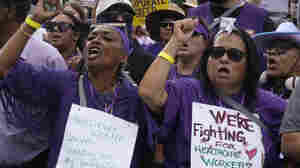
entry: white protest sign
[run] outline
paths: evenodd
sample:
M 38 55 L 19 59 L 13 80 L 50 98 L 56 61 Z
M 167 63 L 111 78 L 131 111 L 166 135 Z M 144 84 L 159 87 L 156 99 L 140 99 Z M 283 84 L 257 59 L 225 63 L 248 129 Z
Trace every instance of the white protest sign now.
M 126 121 L 101 111 L 73 104 L 70 112 L 65 131 L 64 138 L 57 165 L 57 168 L 94 168 L 98 167 L 105 168 L 129 168 L 132 159 L 135 142 L 137 137 L 138 127 L 137 125 Z
M 240 112 L 234 110 L 205 104 L 193 103 L 192 119 L 191 150 L 191 168 L 263 168 L 264 151 L 261 128 L 257 124 L 253 122 Z

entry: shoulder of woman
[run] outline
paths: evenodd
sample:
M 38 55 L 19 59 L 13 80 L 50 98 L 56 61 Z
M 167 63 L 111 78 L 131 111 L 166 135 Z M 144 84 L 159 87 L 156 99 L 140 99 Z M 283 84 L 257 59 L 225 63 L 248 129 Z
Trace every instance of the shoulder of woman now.
M 281 109 L 286 107 L 287 103 L 287 101 L 276 95 L 269 91 L 262 89 L 258 89 L 257 94 L 257 107 L 269 107 L 273 109 Z

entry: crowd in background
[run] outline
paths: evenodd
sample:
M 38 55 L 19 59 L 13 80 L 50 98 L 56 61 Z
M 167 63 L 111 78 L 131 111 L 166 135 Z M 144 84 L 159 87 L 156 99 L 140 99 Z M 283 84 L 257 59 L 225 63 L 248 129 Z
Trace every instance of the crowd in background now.
M 45 9 L 43 0 L 0 0 L 0 168 L 13 168 L 56 167 L 71 106 L 73 103 L 100 110 L 130 122 L 136 123 L 139 127 L 138 133 L 130 168 L 191 168 L 191 141 L 192 103 L 196 102 L 221 107 L 235 109 L 235 106 L 227 102 L 227 98 L 241 105 L 258 117 L 262 132 L 257 134 L 263 146 L 264 152 L 262 163 L 264 168 L 298 168 L 300 159 L 300 115 L 298 114 L 300 98 L 300 85 L 297 85 L 300 74 L 300 6 L 297 0 L 209 0 L 202 1 L 190 0 L 169 2 L 168 7 L 150 12 L 145 18 L 145 24 L 134 25 L 135 10 L 130 0 L 98 0 L 94 6 L 83 6 L 76 0 L 63 1 L 49 0 L 56 7 L 55 12 Z

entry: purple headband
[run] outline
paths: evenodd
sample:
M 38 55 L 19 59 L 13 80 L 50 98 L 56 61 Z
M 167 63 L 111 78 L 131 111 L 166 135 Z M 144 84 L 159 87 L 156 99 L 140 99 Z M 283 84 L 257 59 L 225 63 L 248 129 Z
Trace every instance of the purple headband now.
M 120 35 L 122 39 L 125 51 L 127 52 L 128 56 L 132 53 L 132 48 L 130 46 L 130 42 L 126 32 L 120 28 L 115 26 L 112 26 L 112 27 L 115 31 L 119 32 Z

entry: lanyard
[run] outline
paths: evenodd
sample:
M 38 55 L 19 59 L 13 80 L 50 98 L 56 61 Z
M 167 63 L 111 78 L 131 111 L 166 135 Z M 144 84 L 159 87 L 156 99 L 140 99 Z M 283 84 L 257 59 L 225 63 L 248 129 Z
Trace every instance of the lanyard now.
M 87 100 L 84 88 L 84 75 L 80 75 L 79 79 L 79 83 L 78 87 L 79 91 L 80 105 L 83 106 L 87 107 Z M 114 113 L 113 112 L 113 109 L 117 95 L 117 88 L 114 89 L 114 94 L 112 99 L 112 103 L 110 104 L 105 104 L 104 111 L 110 114 Z M 91 86 L 90 85 L 90 90 L 91 88 L 92 89 Z M 91 91 L 92 94 L 92 90 Z M 93 96 L 95 96 L 94 94 Z
M 117 95 L 117 91 L 116 90 L 118 89 L 114 88 L 113 90 L 113 94 L 112 103 L 110 104 L 105 103 L 105 112 L 110 113 L 108 114 L 113 114 L 113 108 L 115 104 L 115 102 Z

